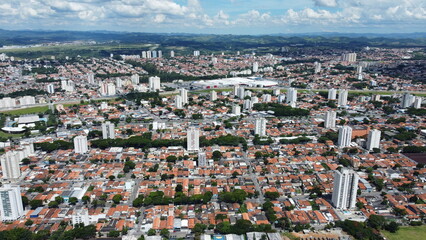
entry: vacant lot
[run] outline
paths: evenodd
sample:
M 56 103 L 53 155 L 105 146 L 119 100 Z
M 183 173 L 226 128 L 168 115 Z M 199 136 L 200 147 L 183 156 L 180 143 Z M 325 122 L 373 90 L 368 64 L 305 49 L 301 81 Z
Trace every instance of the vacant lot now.
M 21 109 L 6 111 L 5 111 L 1 113 L 12 115 L 21 115 L 37 113 L 43 113 L 48 110 L 48 106 L 41 106 L 37 107 L 33 107 Z
M 426 233 L 426 226 L 419 226 L 417 227 L 400 227 L 399 231 L 396 233 L 392 233 L 385 231 L 383 231 L 383 233 L 388 240 L 416 240 L 425 239 Z

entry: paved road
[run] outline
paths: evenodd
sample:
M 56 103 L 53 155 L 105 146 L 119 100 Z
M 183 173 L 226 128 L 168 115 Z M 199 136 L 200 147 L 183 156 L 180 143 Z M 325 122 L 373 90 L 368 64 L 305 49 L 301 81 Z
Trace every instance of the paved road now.
M 248 167 L 248 172 L 249 176 L 254 184 L 255 186 L 256 191 L 260 192 L 259 193 L 258 200 L 260 204 L 263 204 L 265 201 L 265 199 L 259 183 L 257 177 L 253 172 L 253 169 L 249 158 L 247 158 L 247 154 L 245 151 L 243 154 L 243 158 L 242 158 L 245 162 Z

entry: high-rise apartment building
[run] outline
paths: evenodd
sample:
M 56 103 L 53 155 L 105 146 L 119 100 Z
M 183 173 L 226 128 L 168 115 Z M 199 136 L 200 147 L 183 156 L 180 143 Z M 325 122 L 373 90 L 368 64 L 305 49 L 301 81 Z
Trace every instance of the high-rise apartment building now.
M 4 155 L 0 156 L 1 165 L 2 167 L 3 178 L 9 180 L 15 180 L 19 178 L 21 174 L 20 167 L 20 161 L 22 160 L 21 157 L 17 151 L 9 151 L 4 154 Z
M 206 153 L 204 152 L 199 152 L 198 155 L 198 167 L 203 167 L 207 166 L 207 162 Z
M 267 122 L 265 118 L 258 118 L 257 120 L 256 118 L 255 125 L 255 135 L 264 136 L 266 135 L 266 122 Z
M 336 126 L 336 112 L 334 111 L 327 111 L 325 117 L 324 127 L 328 129 L 335 128 Z
M 342 54 L 342 61 L 347 62 L 356 62 L 357 58 L 357 54 L 355 53 L 344 53 L 346 54 Z
M 132 84 L 138 85 L 140 82 L 140 78 L 138 74 L 133 74 L 131 77 Z
M 211 91 L 210 94 L 210 101 L 216 101 L 217 99 L 217 92 L 215 91 Z
M 10 185 L 6 184 L 1 188 L 0 189 L 0 215 L 1 221 L 12 221 L 16 220 L 22 216 L 24 215 L 23 203 L 22 200 L 20 188 L 18 185 Z
M 334 184 L 332 196 L 332 201 L 334 206 L 339 209 L 351 209 L 355 208 L 356 202 L 356 198 L 358 187 L 359 176 L 352 170 L 344 168 L 343 167 L 340 171 L 336 171 L 334 177 Z
M 190 127 L 187 132 L 187 150 L 190 151 L 199 151 L 199 136 L 200 134 L 199 129 L 198 129 L 194 127 Z
M 160 90 L 161 86 L 161 84 L 160 77 L 154 76 L 156 77 L 149 77 L 149 90 L 153 92 L 156 92 L 154 91 Z
M 297 101 L 297 90 L 293 88 L 288 88 L 287 92 L 286 103 L 296 103 Z
M 74 147 L 75 153 L 80 154 L 84 154 L 88 152 L 88 144 L 87 137 L 85 136 L 78 136 L 74 138 Z
M 368 135 L 366 148 L 370 151 L 371 151 L 375 148 L 380 148 L 380 145 L 381 131 L 380 131 L 376 129 L 372 129 L 374 130 L 370 130 Z
M 253 64 L 253 68 L 252 69 L 253 73 L 255 73 L 259 71 L 259 66 L 258 62 L 254 62 Z
M 348 126 L 342 126 L 344 127 L 340 127 L 338 133 L 338 146 L 344 148 L 342 147 L 346 147 L 350 146 L 352 137 L 352 128 Z
M 345 107 L 347 106 L 348 90 L 344 89 L 342 89 L 339 91 L 338 102 L 338 107 Z
M 329 89 L 328 92 L 328 100 L 336 100 L 337 92 L 337 90 L 333 88 L 331 89 Z
M 115 125 L 112 123 L 108 121 L 104 123 L 102 123 L 102 133 L 103 139 L 115 139 Z
M 47 91 L 50 95 L 51 94 L 55 93 L 54 84 L 48 84 L 47 87 Z
M 188 104 L 188 92 L 185 88 L 181 88 L 180 91 L 180 95 L 182 99 L 182 105 Z

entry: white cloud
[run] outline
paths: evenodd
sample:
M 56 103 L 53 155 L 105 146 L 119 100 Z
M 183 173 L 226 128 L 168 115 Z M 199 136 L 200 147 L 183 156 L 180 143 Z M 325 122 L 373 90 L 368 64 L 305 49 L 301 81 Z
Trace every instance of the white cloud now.
M 166 16 L 162 14 L 157 14 L 154 19 L 154 22 L 158 23 L 162 23 L 166 20 Z
M 313 0 L 316 6 L 334 7 L 338 6 L 337 5 L 337 1 L 335 0 Z
M 225 28 L 237 30 L 241 27 L 271 27 L 279 28 L 290 25 L 299 30 L 303 27 L 314 29 L 320 28 L 324 29 L 338 27 L 350 31 L 349 27 L 366 26 L 409 26 L 414 25 L 420 28 L 426 24 L 426 1 L 422 0 L 318 0 L 307 1 L 311 3 L 302 8 L 287 9 L 284 1 L 274 0 L 267 1 L 271 8 L 282 8 L 282 14 L 271 13 L 256 8 L 255 1 L 248 1 L 244 3 L 248 6 L 254 5 L 252 10 L 241 13 L 232 0 L 224 2 L 230 7 L 225 6 L 220 10 L 211 11 L 202 8 L 203 1 L 194 0 L 68 0 L 0 0 L 0 20 L 1 24 L 10 20 L 9 28 L 16 26 L 25 26 L 39 28 L 55 26 L 62 29 L 64 25 L 83 28 L 87 25 L 97 26 L 101 29 L 120 29 L 134 31 L 154 28 L 158 26 L 191 31 L 195 28 Z M 242 4 L 242 0 L 237 2 Z

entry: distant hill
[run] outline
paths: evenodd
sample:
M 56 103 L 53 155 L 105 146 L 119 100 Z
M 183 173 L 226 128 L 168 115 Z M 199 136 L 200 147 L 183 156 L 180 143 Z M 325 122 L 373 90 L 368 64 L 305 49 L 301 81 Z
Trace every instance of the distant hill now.
M 230 49 L 234 50 L 264 47 L 274 47 L 291 46 L 295 44 L 299 46 L 310 47 L 321 46 L 339 48 L 358 48 L 367 46 L 390 47 L 426 47 L 426 33 L 394 34 L 370 34 L 328 33 L 285 34 L 267 35 L 218 35 L 208 34 L 154 33 L 122 32 L 96 31 L 85 32 L 83 31 L 35 31 L 25 30 L 13 31 L 0 29 L 0 46 L 7 45 L 24 45 L 57 42 L 86 41 L 95 41 L 99 43 L 116 42 L 129 44 L 134 43 L 152 43 L 159 44 L 163 47 L 174 46 L 190 47 L 196 49 L 217 50 Z

